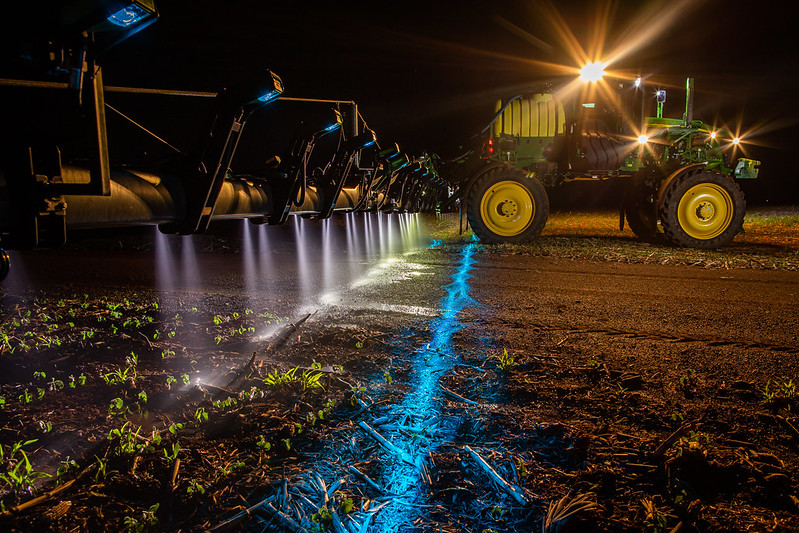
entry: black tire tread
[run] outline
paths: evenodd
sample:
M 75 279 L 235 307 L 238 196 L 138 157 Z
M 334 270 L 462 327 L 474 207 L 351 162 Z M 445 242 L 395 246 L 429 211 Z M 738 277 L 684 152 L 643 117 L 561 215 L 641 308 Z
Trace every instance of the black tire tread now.
M 549 210 L 549 203 L 545 189 L 538 179 L 528 175 L 524 170 L 511 167 L 500 167 L 489 171 L 476 180 L 468 194 L 467 201 L 467 215 L 469 224 L 474 232 L 482 242 L 495 244 L 502 243 L 521 243 L 530 242 L 540 235 L 547 221 Z M 493 184 L 505 180 L 514 180 L 526 185 L 532 195 L 535 202 L 535 214 L 532 222 L 528 228 L 520 234 L 508 237 L 497 235 L 487 228 L 480 215 L 480 205 L 482 197 L 487 189 Z
M 673 244 L 680 247 L 688 247 L 700 249 L 715 249 L 729 244 L 739 232 L 743 224 L 746 205 L 744 195 L 737 183 L 731 178 L 724 174 L 715 170 L 699 169 L 680 176 L 669 184 L 660 203 L 659 214 L 666 238 Z M 681 227 L 677 218 L 677 207 L 683 195 L 689 188 L 704 182 L 709 182 L 724 186 L 733 201 L 733 217 L 727 229 L 720 235 L 712 239 L 704 240 L 691 237 Z

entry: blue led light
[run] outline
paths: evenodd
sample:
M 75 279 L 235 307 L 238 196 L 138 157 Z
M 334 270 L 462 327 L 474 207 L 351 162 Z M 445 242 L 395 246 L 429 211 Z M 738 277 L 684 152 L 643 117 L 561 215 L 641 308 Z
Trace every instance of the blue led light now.
M 259 97 L 258 98 L 257 100 L 261 102 L 270 102 L 278 98 L 281 93 L 282 92 L 275 90 L 273 90 Z
M 120 27 L 128 27 L 140 21 L 149 15 L 149 13 L 140 7 L 134 4 L 128 6 L 107 17 L 108 21 Z
M 339 123 L 334 123 L 327 127 L 324 131 L 329 132 L 331 132 L 341 127 L 341 124 Z
M 375 142 L 377 141 L 374 140 L 370 141 L 363 146 L 363 148 L 369 147 L 375 144 Z

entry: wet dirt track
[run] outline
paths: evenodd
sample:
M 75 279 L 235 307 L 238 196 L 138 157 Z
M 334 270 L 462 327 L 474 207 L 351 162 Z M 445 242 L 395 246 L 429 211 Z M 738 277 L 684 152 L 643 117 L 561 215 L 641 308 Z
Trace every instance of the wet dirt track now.
M 466 243 L 425 247 L 429 241 L 416 240 L 411 247 L 344 249 L 342 236 L 338 250 L 314 245 L 299 264 L 299 251 L 287 239 L 249 263 L 241 249 L 204 250 L 191 257 L 179 250 L 171 254 L 171 286 L 166 287 L 156 251 L 146 249 L 105 252 L 88 248 L 14 255 L 16 270 L 3 290 L 5 307 L 37 292 L 54 297 L 87 294 L 159 299 L 163 311 L 193 306 L 211 314 L 239 308 L 268 309 L 295 320 L 311 314 L 282 349 L 268 353 L 263 365 L 343 365 L 342 379 L 369 386 L 352 411 L 333 412 L 330 430 L 297 439 L 291 481 L 297 490 L 268 502 L 288 513 L 290 497 L 312 499 L 323 484 L 349 474 L 340 489 L 360 503 L 361 514 L 339 511 L 346 530 L 528 531 L 540 527 L 548 506 L 563 497 L 585 495 L 594 505 L 570 522 L 575 530 L 633 531 L 659 524 L 699 531 L 742 530 L 787 531 L 798 525 L 795 400 L 783 386 L 772 404 L 764 403 L 761 390 L 770 382 L 797 376 L 799 274 L 792 272 L 642 265 L 512 255 Z M 245 344 L 219 346 L 230 368 L 242 365 L 251 351 L 261 351 L 257 336 Z M 187 529 L 208 528 L 236 513 L 216 511 Z M 488 478 L 472 451 L 494 469 L 514 490 Z M 431 402 L 413 400 L 413 391 L 427 386 Z M 398 449 L 384 448 L 373 434 L 386 437 Z M 661 453 L 654 453 L 673 433 L 678 437 Z M 234 432 L 233 437 L 248 443 L 254 436 Z M 243 522 L 256 530 L 264 525 L 257 519 Z M 402 487 L 406 494 L 393 496 L 389 486 Z M 263 485 L 281 482 L 276 471 Z M 367 478 L 385 491 L 376 496 Z M 395 480 L 404 467 L 409 478 Z M 303 395 L 299 404 L 316 403 Z

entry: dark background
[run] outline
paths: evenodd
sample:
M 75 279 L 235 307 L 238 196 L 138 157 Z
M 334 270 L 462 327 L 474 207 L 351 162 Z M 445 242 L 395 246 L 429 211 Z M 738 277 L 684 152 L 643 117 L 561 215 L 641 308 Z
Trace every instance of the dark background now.
M 696 77 L 695 118 L 746 133 L 745 155 L 762 160 L 760 180 L 742 185 L 750 203 L 798 203 L 799 195 L 794 146 L 799 130 L 795 102 L 797 89 L 795 28 L 790 16 L 792 4 L 787 2 L 695 1 L 686 2 L 624 1 L 614 3 L 561 1 L 551 4 L 514 0 L 487 2 L 364 2 L 342 1 L 312 2 L 214 2 L 207 0 L 157 0 L 160 20 L 112 50 L 103 61 L 106 84 L 214 91 L 270 69 L 283 77 L 287 96 L 356 100 L 364 117 L 383 145 L 396 141 L 407 153 L 431 152 L 451 157 L 491 119 L 495 99 L 515 95 L 544 81 L 561 82 L 577 76 L 544 64 L 578 67 L 548 10 L 555 10 L 586 50 L 595 42 L 598 6 L 610 5 L 603 50 L 608 52 L 657 26 L 659 30 L 608 69 L 643 73 L 654 86 L 669 88 L 666 116 L 682 115 L 685 76 Z M 172 105 L 158 108 L 155 130 L 169 132 L 179 124 L 199 124 L 198 113 Z M 278 112 L 271 133 L 285 139 L 291 126 L 281 124 Z M 504 19 L 533 37 L 525 38 L 499 19 Z

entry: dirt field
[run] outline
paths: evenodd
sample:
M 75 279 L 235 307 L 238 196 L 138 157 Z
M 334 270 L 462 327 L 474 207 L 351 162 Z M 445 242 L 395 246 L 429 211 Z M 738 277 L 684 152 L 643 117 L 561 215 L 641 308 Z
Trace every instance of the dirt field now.
M 616 215 L 554 214 L 542 238 L 531 246 L 482 246 L 452 235 L 452 221 L 432 228 L 443 243 L 382 267 L 378 285 L 354 283 L 332 303 L 298 311 L 288 280 L 265 296 L 242 293 L 230 268 L 240 252 L 234 244 L 199 256 L 211 271 L 202 290 L 156 291 L 134 254 L 103 267 L 124 272 L 97 273 L 105 241 L 75 245 L 69 273 L 34 289 L 3 288 L 0 339 L 0 489 L 4 530 L 123 530 L 538 531 L 799 531 L 799 422 L 796 389 L 799 341 L 797 212 L 790 210 L 751 212 L 744 234 L 723 251 L 701 252 L 645 245 L 618 231 Z M 101 280 L 125 278 L 123 263 L 132 271 L 127 286 Z M 29 263 L 29 281 L 41 274 Z

